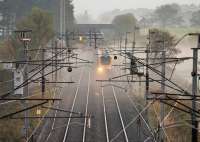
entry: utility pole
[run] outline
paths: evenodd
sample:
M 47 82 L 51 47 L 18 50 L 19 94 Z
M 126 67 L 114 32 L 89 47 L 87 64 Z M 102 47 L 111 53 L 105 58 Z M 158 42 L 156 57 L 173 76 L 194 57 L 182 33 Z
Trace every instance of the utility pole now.
M 121 54 L 122 50 L 121 52 L 122 46 L 122 38 L 123 38 L 121 34 L 120 35 L 120 41 L 119 45 L 120 51 L 120 56 Z
M 134 51 L 136 44 L 136 26 L 134 29 L 133 36 L 133 41 L 132 52 L 134 55 Z
M 145 93 L 146 107 L 148 105 L 148 101 L 149 91 L 149 57 L 151 42 L 151 33 L 149 29 L 149 35 L 148 39 L 149 37 L 149 42 L 146 48 L 146 82 L 145 86 L 146 90 L 145 88 Z M 147 123 L 148 121 L 148 108 L 145 112 L 146 113 Z
M 95 48 L 96 50 L 97 46 L 97 34 L 95 29 L 94 36 Z
M 127 52 L 127 48 L 128 38 L 128 32 L 126 32 L 125 37 L 125 52 Z
M 196 103 L 197 87 L 197 75 L 198 77 L 197 72 L 198 56 L 198 48 L 193 48 L 193 64 L 192 79 L 192 96 L 193 94 L 192 101 L 192 115 L 191 113 L 192 124 L 193 128 L 192 126 L 192 142 L 197 142 L 198 140 L 197 141 L 198 137 L 198 123 L 196 119 L 195 112 L 194 112 L 196 109 Z
M 161 41 L 163 49 L 162 54 L 162 65 L 161 70 L 162 74 L 161 83 L 162 81 L 161 86 L 161 91 L 163 94 L 164 96 L 165 90 L 165 80 L 166 70 L 166 66 L 165 61 L 166 63 L 166 57 L 165 44 L 164 40 L 162 41 Z M 164 142 L 164 134 L 163 130 L 164 124 L 164 117 L 165 113 L 164 110 L 165 112 L 164 107 L 164 103 L 161 103 L 160 101 L 160 123 L 161 121 L 160 126 L 160 142 Z M 163 99 L 163 96 L 162 97 Z
M 114 50 L 115 48 L 116 42 L 116 38 L 114 36 Z
M 60 36 L 62 36 L 62 0 L 60 0 Z
M 64 3 L 65 5 L 65 0 L 60 0 L 60 36 L 63 37 L 63 34 L 66 33 L 62 31 L 66 30 L 64 28 L 65 21 L 64 23 L 65 17 L 64 19 L 65 13 L 65 8 Z
M 89 44 L 90 48 L 92 45 L 92 40 L 91 42 L 92 38 L 92 31 L 90 29 L 89 34 Z
M 45 93 L 45 76 L 44 78 L 45 71 L 44 67 L 45 63 L 45 50 L 42 46 L 43 50 L 42 48 L 42 69 L 43 67 L 42 72 L 42 81 L 41 82 L 42 88 L 41 92 L 42 90 L 42 97 L 44 97 Z
M 66 44 L 67 48 L 69 48 L 69 42 L 70 34 L 67 29 L 65 36 Z
M 56 39 L 54 43 L 54 40 L 52 40 L 52 50 L 50 51 L 52 51 L 51 55 L 52 53 L 52 58 L 54 55 L 54 50 L 53 49 L 56 48 Z M 54 58 L 53 57 L 52 59 L 51 61 L 52 65 L 52 72 L 54 69 Z M 52 82 L 54 78 L 54 73 L 52 73 Z M 54 46 L 54 44 L 55 44 L 55 45 Z
M 24 48 L 24 56 L 26 64 L 25 63 L 24 70 L 24 81 L 27 81 L 28 79 L 28 64 L 29 60 L 28 53 L 28 47 L 29 49 L 28 45 L 31 40 L 32 39 L 28 38 L 27 34 L 31 32 L 30 30 L 26 30 L 22 31 L 16 31 L 17 34 L 18 32 L 20 40 L 23 42 Z M 29 112 L 28 110 L 24 112 L 25 119 L 24 120 L 24 128 L 22 130 L 23 134 L 25 139 L 27 140 L 29 136 L 29 119 L 27 117 L 29 116 Z M 28 97 L 29 95 L 29 91 L 28 84 L 23 88 L 24 90 L 23 98 L 24 97 Z M 23 107 L 26 108 L 28 107 L 28 103 L 26 101 L 22 101 Z
M 28 78 L 28 61 L 29 61 L 27 52 L 29 51 L 27 50 L 28 48 L 27 42 L 24 42 L 25 50 L 25 60 L 27 63 L 26 65 L 25 63 L 24 74 L 24 80 L 27 80 Z M 29 111 L 25 111 L 25 112 L 24 116 L 25 114 L 25 121 L 24 122 L 25 126 L 24 130 L 25 128 L 25 138 L 28 139 L 29 131 L 28 133 L 29 129 L 29 119 L 27 118 L 26 117 L 28 117 L 29 113 Z M 28 83 L 24 88 L 24 97 L 28 97 L 29 96 Z M 25 109 L 28 105 L 27 102 L 24 102 L 24 107 Z
M 66 0 L 63 0 L 63 33 L 66 33 Z
M 197 69 L 198 61 L 198 52 L 200 49 L 200 35 L 198 35 L 198 48 L 192 48 L 193 52 L 193 70 L 191 74 L 192 76 L 192 96 L 193 94 L 192 99 L 192 114 L 191 112 L 192 126 L 193 126 L 192 129 L 192 142 L 197 142 L 198 140 L 198 124 L 194 110 L 195 112 L 196 108 L 196 103 L 197 87 L 198 89 L 197 85 L 198 73 L 197 71 L 198 67 Z
M 127 49 L 128 37 L 128 32 L 126 32 L 125 35 L 125 54 L 127 53 Z M 125 66 L 126 68 L 127 62 L 127 57 L 125 55 Z M 126 73 L 126 69 L 125 68 L 125 73 Z
M 57 75 L 58 77 L 57 66 L 58 62 L 56 61 L 58 60 L 57 49 L 58 41 L 56 41 L 55 44 L 56 44 L 55 47 L 55 71 L 56 69 L 55 76 L 55 82 L 57 82 Z M 57 83 L 55 83 L 56 88 L 57 87 Z

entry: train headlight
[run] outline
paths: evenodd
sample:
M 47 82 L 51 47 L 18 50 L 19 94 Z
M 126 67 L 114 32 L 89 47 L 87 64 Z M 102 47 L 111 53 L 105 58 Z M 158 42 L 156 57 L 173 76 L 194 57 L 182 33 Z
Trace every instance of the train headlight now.
M 80 43 L 81 42 L 83 41 L 83 37 L 81 35 L 79 38 Z
M 102 67 L 98 67 L 97 70 L 98 73 L 102 73 L 103 72 L 103 68 Z

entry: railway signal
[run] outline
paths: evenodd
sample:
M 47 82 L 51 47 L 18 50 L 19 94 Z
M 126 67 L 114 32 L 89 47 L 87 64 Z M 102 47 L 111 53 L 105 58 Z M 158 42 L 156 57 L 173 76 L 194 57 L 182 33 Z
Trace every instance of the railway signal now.
M 72 67 L 68 67 L 68 72 L 72 72 Z

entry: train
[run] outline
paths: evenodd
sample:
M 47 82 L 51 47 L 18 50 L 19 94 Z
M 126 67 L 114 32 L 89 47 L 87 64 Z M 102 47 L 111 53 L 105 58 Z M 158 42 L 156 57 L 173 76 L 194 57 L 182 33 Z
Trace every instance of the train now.
M 97 60 L 98 67 L 98 71 L 101 72 L 104 70 L 110 70 L 112 66 L 112 58 L 109 54 L 109 51 L 106 49 L 98 49 L 98 54 L 97 52 L 98 56 L 98 62 Z

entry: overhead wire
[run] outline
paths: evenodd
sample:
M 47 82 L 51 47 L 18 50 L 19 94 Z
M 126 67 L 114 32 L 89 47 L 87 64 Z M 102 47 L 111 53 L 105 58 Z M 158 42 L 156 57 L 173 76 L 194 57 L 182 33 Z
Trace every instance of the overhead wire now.
M 43 67 L 42 66 L 42 70 L 41 68 L 38 72 L 35 73 L 30 77 L 18 86 L 11 91 L 7 92 L 8 93 L 2 94 L 0 95 L 2 99 L 3 98 L 6 97 L 10 95 L 11 95 L 12 92 L 18 90 L 20 88 L 25 86 L 26 84 L 27 86 L 27 82 L 37 75 L 39 73 L 44 69 L 48 67 L 51 63 L 48 64 Z M 64 51 L 63 49 L 62 53 Z M 41 77 L 40 76 L 40 78 L 41 78 Z

